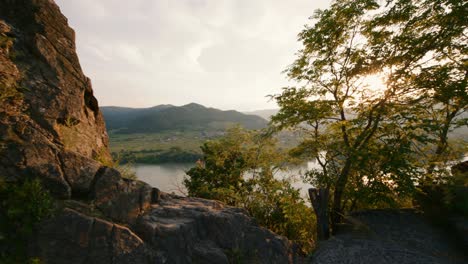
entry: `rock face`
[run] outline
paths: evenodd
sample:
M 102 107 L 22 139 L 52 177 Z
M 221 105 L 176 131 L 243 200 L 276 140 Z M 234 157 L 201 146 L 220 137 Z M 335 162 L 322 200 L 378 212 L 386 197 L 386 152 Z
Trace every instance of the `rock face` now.
M 65 209 L 62 214 L 52 219 L 45 221 L 42 226 L 39 233 L 36 247 L 43 261 L 50 264 L 60 263 L 149 263 L 151 254 L 143 241 L 128 228 L 117 224 L 94 217 L 90 217 L 70 209 Z
M 31 241 L 29 254 L 42 260 L 46 263 L 253 263 L 286 263 L 301 262 L 295 253 L 295 248 L 288 240 L 260 227 L 240 209 L 225 206 L 218 202 L 192 198 L 184 198 L 163 193 L 143 182 L 126 179 L 116 170 L 102 165 L 109 161 L 108 140 L 102 116 L 92 90 L 90 80 L 83 74 L 75 51 L 74 32 L 67 24 L 67 20 L 52 0 L 0 0 L 0 179 L 13 182 L 32 177 L 39 178 L 57 199 L 58 210 L 54 217 L 38 224 L 38 229 Z
M 91 87 L 91 82 L 82 72 L 75 50 L 75 32 L 67 25 L 67 21 L 53 1 L 37 0 L 0 0 L 0 86 L 0 155 L 0 172 L 9 180 L 33 176 L 42 178 L 49 188 L 58 197 L 69 198 L 72 194 L 73 184 L 87 181 L 81 178 L 90 177 L 89 173 L 96 168 L 94 159 L 109 159 L 108 142 L 104 123 Z M 79 169 L 82 165 L 88 169 L 83 170 Z
M 342 263 L 385 263 L 394 264 L 419 263 L 423 264 L 430 263 L 466 263 L 466 258 L 459 249 L 456 241 L 451 241 L 452 237 L 448 237 L 447 233 L 434 227 L 425 220 L 420 213 L 413 210 L 373 210 L 355 213 L 351 215 L 351 227 L 319 245 L 310 262 L 315 264 Z
M 157 204 L 153 204 L 148 213 L 140 215 L 134 224 L 130 225 L 131 229 L 102 219 L 98 217 L 91 217 L 86 205 L 79 206 L 68 205 L 77 209 L 66 209 L 59 215 L 43 223 L 36 239 L 35 254 L 48 263 L 170 263 L 178 264 L 199 263 L 227 264 L 232 263 L 279 263 L 302 263 L 301 259 L 295 254 L 294 247 L 288 240 L 260 227 L 240 209 L 225 206 L 219 202 L 196 198 L 185 198 L 163 193 Z
M 264 263 L 287 263 L 298 262 L 298 259 L 294 259 L 295 253 L 291 244 L 287 239 L 276 235 L 264 228 L 259 227 L 242 209 L 225 206 L 220 202 L 196 198 L 184 198 L 171 195 L 163 194 L 158 204 L 152 206 L 152 210 L 148 214 L 140 216 L 134 229 L 154 249 L 157 263 Z

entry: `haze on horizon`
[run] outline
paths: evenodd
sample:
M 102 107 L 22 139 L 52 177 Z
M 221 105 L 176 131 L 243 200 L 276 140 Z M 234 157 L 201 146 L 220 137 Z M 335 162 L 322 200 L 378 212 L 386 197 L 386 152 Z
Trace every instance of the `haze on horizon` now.
M 327 8 L 330 4 L 330 0 L 321 1 L 299 0 L 284 1 L 276 0 L 259 0 L 255 1 L 239 0 L 157 0 L 153 1 L 143 0 L 126 1 L 122 0 L 83 0 L 77 1 L 55 0 L 76 32 L 77 50 L 83 70 L 92 81 L 95 94 L 101 106 L 149 107 L 161 104 L 183 105 L 193 102 L 225 110 L 232 109 L 243 111 L 276 108 L 276 104 L 265 96 L 281 92 L 281 87 L 288 85 L 287 77 L 282 72 L 295 58 L 294 54 L 301 47 L 297 40 L 297 35 L 309 21 L 309 18 L 317 8 Z

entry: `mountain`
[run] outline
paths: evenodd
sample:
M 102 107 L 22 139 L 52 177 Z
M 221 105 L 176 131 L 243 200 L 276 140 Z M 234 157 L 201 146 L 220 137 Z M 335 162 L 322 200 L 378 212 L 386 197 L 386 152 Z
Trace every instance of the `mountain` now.
M 199 104 L 193 103 L 181 106 L 165 105 L 160 105 L 149 108 L 134 108 L 116 107 L 112 106 L 108 107 L 101 107 L 108 131 L 124 134 L 137 133 L 155 133 L 163 131 L 176 130 L 190 131 L 207 130 L 223 130 L 233 125 L 238 124 L 248 129 L 259 129 L 263 128 L 267 125 L 267 121 L 259 116 L 251 115 L 247 115 L 233 110 L 225 111 L 213 108 L 209 108 Z
M 259 116 L 269 121 L 271 117 L 277 113 L 278 113 L 279 109 L 266 109 L 262 110 L 258 110 L 246 112 L 243 112 L 244 114 L 253 115 Z

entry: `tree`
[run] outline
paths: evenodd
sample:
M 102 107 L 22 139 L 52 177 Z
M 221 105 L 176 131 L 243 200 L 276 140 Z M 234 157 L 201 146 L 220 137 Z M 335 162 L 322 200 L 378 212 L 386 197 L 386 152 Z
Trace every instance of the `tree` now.
M 332 228 L 339 222 L 347 209 L 354 209 L 358 206 L 379 206 L 382 202 L 389 206 L 398 202 L 397 195 L 410 194 L 415 189 L 414 184 L 424 171 L 418 163 L 421 159 L 430 166 L 424 167 L 430 172 L 434 162 L 447 155 L 448 146 L 447 133 L 460 121 L 455 118 L 466 109 L 466 27 L 463 20 L 467 5 L 458 1 L 427 0 L 413 1 L 401 0 L 387 1 L 381 6 L 378 1 L 366 0 L 340 0 L 334 1 L 329 9 L 316 11 L 313 26 L 307 26 L 298 36 L 304 47 L 297 53 L 298 57 L 287 71 L 288 77 L 297 82 L 299 87 L 285 87 L 282 93 L 274 96 L 281 109 L 272 120 L 277 129 L 293 128 L 307 131 L 308 135 L 298 147 L 296 153 L 315 158 L 322 169 L 308 172 L 309 179 L 318 187 L 331 190 L 333 195 L 331 208 Z M 432 142 L 435 146 L 433 158 L 420 157 L 428 151 L 419 151 L 421 147 Z M 385 80 L 385 87 L 372 87 L 373 83 L 365 83 L 372 76 L 378 76 Z M 435 114 L 442 109 L 444 114 Z
M 344 213 L 346 201 L 350 197 L 345 197 L 346 186 L 353 176 L 360 182 L 365 175 L 359 174 L 358 161 L 365 156 L 369 157 L 370 143 L 375 141 L 378 135 L 381 140 L 390 140 L 392 133 L 387 133 L 386 127 L 392 124 L 389 120 L 391 109 L 404 91 L 396 89 L 386 89 L 382 91 L 369 89 L 363 81 L 369 75 L 378 71 L 369 58 L 370 53 L 363 30 L 364 16 L 367 12 L 377 9 L 378 5 L 373 1 L 359 1 L 335 1 L 330 9 L 316 12 L 314 17 L 317 21 L 313 27 L 306 27 L 298 36 L 304 47 L 298 54 L 298 58 L 288 69 L 288 76 L 303 86 L 285 88 L 281 94 L 274 96 L 281 109 L 277 115 L 273 117 L 273 123 L 280 129 L 293 127 L 307 130 L 310 134 L 299 147 L 299 152 L 307 153 L 321 165 L 321 171 L 312 171 L 309 175 L 316 186 L 333 190 L 332 219 L 332 228 L 340 221 Z
M 245 130 L 238 127 L 228 130 L 225 136 L 219 139 L 206 142 L 202 147 L 203 158 L 196 166 L 187 172 L 188 177 L 183 181 L 190 196 L 219 200 L 233 206 L 245 208 L 260 224 L 281 235 L 285 236 L 299 244 L 304 253 L 308 253 L 313 248 L 314 234 L 314 221 L 311 210 L 305 203 L 301 196 L 300 191 L 292 186 L 289 179 L 278 179 L 274 177 L 276 172 L 284 167 L 286 155 L 277 148 L 275 140 L 264 136 L 258 132 Z
M 412 129 L 416 127 L 422 128 L 426 132 L 431 144 L 429 149 L 424 149 L 426 157 L 424 165 L 427 171 L 427 179 L 437 181 L 436 168 L 443 172 L 448 168 L 447 161 L 452 161 L 459 158 L 460 153 L 456 153 L 450 146 L 447 134 L 456 127 L 467 125 L 467 119 L 461 116 L 468 106 L 468 94 L 466 89 L 468 74 L 467 60 L 468 40 L 465 17 L 468 13 L 468 4 L 463 1 L 439 0 L 419 0 L 407 1 L 400 0 L 396 1 L 388 1 L 384 11 L 377 15 L 367 23 L 367 33 L 373 49 L 373 57 L 377 58 L 376 63 L 392 69 L 393 73 L 390 85 L 405 87 L 413 91 L 413 95 L 407 102 L 409 109 L 407 118 Z M 467 152 L 466 141 L 461 149 L 462 154 Z

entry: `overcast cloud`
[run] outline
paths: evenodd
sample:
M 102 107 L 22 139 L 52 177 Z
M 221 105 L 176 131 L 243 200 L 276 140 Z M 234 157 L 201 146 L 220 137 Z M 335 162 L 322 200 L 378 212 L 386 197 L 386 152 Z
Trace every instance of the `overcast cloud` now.
M 294 54 L 300 47 L 296 37 L 316 8 L 327 8 L 331 1 L 298 0 L 115 0 L 56 0 L 62 11 L 69 20 L 69 24 L 75 29 L 78 53 L 85 74 L 92 79 L 94 91 L 101 105 L 111 105 L 135 107 L 146 107 L 161 104 L 169 104 L 180 105 L 192 102 L 223 109 L 250 110 L 275 108 L 275 102 L 268 102 L 266 95 L 280 92 L 280 88 L 288 84 L 286 78 L 281 72 L 294 60 Z

